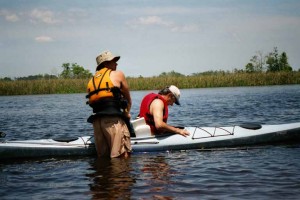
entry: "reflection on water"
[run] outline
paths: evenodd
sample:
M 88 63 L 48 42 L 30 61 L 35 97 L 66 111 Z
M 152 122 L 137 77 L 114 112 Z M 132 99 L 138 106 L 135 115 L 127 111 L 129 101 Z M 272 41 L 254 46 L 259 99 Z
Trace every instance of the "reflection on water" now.
M 159 199 L 172 199 L 177 198 L 168 191 L 168 187 L 173 184 L 172 178 L 178 174 L 168 163 L 165 156 L 159 156 L 153 155 L 149 156 L 140 154 L 135 157 L 133 156 L 127 159 L 117 158 L 98 158 L 90 160 L 89 165 L 90 163 L 89 173 L 86 174 L 90 181 L 89 187 L 91 192 L 92 199 L 130 199 L 137 198 L 146 199 L 150 198 Z
M 163 195 L 165 196 L 159 195 L 166 190 L 168 186 L 172 184 L 171 178 L 172 170 L 171 168 L 166 161 L 164 156 L 158 156 L 156 157 L 151 157 L 142 161 L 141 172 L 146 184 L 149 186 L 149 190 L 144 192 L 150 194 L 148 193 L 153 194 L 153 197 L 159 199 L 159 198 L 164 199 L 172 199 L 172 196 L 168 195 Z
M 91 179 L 91 183 L 89 184 L 91 193 L 92 195 L 92 199 L 131 199 L 131 189 L 135 182 L 135 180 L 132 176 L 130 172 L 133 170 L 131 166 L 130 159 L 114 158 L 113 159 L 107 158 L 97 158 L 90 162 L 91 167 L 90 169 L 92 172 L 85 175 Z

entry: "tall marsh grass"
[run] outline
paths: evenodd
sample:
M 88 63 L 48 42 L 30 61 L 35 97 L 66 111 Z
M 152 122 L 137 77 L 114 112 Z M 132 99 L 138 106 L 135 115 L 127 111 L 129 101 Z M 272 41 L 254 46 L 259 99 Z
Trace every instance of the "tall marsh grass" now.
M 128 80 L 131 90 L 149 90 L 154 89 L 158 90 L 172 84 L 177 86 L 180 88 L 198 88 L 221 87 L 226 87 L 249 86 L 256 86 L 275 85 L 296 84 L 300 84 L 300 72 L 278 72 L 274 73 L 230 73 L 226 74 L 206 75 L 171 77 L 134 78 L 129 78 Z
M 40 94 L 52 94 L 75 93 L 81 93 L 86 91 L 86 87 L 88 80 L 80 79 L 44 79 L 40 80 L 27 80 L 5 81 L 0 81 L 0 95 L 19 95 Z
M 300 84 L 300 72 L 276 72 L 272 73 L 232 73 L 209 75 L 185 76 L 174 77 L 170 76 L 160 77 L 151 77 L 127 78 L 127 80 L 131 90 L 158 90 L 172 84 L 177 86 L 180 88 L 197 88 L 220 87 L 252 86 L 278 85 L 293 84 Z M 37 94 L 72 93 L 85 93 L 87 84 L 89 80 L 87 79 L 43 79 L 41 80 L 30 80 L 0 81 L 0 95 L 20 95 Z

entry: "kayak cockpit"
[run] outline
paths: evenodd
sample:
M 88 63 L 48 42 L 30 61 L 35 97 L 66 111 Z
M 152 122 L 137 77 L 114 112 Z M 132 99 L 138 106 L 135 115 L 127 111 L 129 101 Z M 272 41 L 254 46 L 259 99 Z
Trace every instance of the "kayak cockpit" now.
M 135 120 L 131 121 L 131 123 L 135 132 L 136 138 L 142 138 L 154 136 L 151 133 L 151 131 L 150 126 L 146 124 L 144 117 L 140 117 L 142 118 L 139 118 Z

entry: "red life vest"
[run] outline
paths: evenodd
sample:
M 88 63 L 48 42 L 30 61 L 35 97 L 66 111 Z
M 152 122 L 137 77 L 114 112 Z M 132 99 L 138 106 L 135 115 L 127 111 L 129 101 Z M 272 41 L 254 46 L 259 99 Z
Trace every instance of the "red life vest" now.
M 152 114 L 150 114 L 150 106 L 153 101 L 153 100 L 158 99 L 162 100 L 164 104 L 163 119 L 163 120 L 166 124 L 168 117 L 168 106 L 167 102 L 161 95 L 153 93 L 150 93 L 144 97 L 141 103 L 139 116 L 145 118 L 146 123 L 150 126 L 152 133 L 159 133 L 161 132 L 157 130 L 155 126 L 154 119 Z

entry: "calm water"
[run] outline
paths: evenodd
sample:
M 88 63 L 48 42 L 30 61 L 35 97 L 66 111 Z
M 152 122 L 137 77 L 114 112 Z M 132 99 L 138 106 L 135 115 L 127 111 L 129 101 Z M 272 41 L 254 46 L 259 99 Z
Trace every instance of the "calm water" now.
M 300 144 L 292 146 L 269 146 L 243 150 L 212 151 L 206 152 L 196 150 L 180 152 L 163 152 L 157 153 L 135 154 L 129 159 L 100 159 L 95 157 L 28 160 L 4 161 L 0 164 L 0 199 L 184 199 L 300 199 Z M 234 125 L 246 122 L 256 122 L 264 124 L 274 124 L 294 122 L 300 122 L 300 85 L 288 86 L 256 87 L 200 89 L 182 90 L 181 106 L 174 106 L 170 108 L 170 114 L 169 123 L 176 125 L 196 126 L 217 125 Z M 92 134 L 92 126 L 85 121 L 91 111 L 85 103 L 85 94 L 74 94 L 70 95 L 48 95 L 0 97 L 0 131 L 5 132 L 7 140 L 22 139 L 36 139 L 63 136 L 79 136 Z M 148 91 L 132 92 L 133 102 L 132 116 L 136 116 L 141 99 Z

